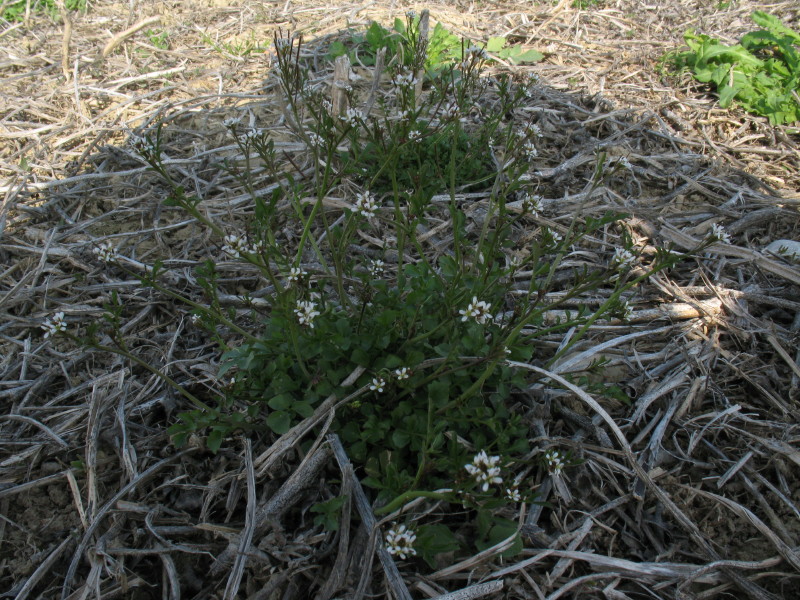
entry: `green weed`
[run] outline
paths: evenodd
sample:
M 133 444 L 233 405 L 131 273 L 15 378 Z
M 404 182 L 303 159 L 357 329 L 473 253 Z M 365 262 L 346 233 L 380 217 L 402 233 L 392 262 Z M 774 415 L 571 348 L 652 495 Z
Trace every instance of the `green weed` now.
M 418 47 L 419 25 L 419 18 L 415 16 L 406 20 L 396 19 L 391 30 L 387 29 L 375 21 L 362 33 L 353 33 L 348 40 L 337 40 L 332 43 L 329 50 L 330 59 L 347 54 L 353 62 L 359 61 L 366 66 L 373 66 L 378 51 L 385 48 L 387 52 L 387 60 L 395 59 L 407 67 L 415 61 L 415 57 L 408 54 L 409 50 Z M 464 48 L 473 45 L 470 41 L 458 37 L 438 22 L 430 33 L 428 42 L 424 49 L 425 58 L 422 62 L 426 73 L 431 78 L 435 78 L 444 68 L 455 65 L 460 59 Z M 543 58 L 543 54 L 531 49 L 525 50 L 519 45 L 509 45 L 505 37 L 490 38 L 486 46 L 475 42 L 474 47 L 485 48 L 491 55 L 514 64 L 525 64 L 539 61 Z
M 5 8 L 0 16 L 3 20 L 10 22 L 20 22 L 25 19 L 27 0 L 17 0 L 8 4 Z M 58 8 L 55 0 L 35 0 L 31 2 L 30 11 L 32 15 L 41 12 L 46 14 L 53 19 L 57 18 L 58 14 Z M 86 11 L 86 0 L 65 0 L 65 8 L 70 11 Z
M 576 217 L 569 227 L 558 230 L 531 221 L 543 204 L 524 176 L 539 159 L 538 125 L 508 117 L 523 114 L 529 83 L 480 77 L 488 57 L 482 48 L 463 48 L 456 61 L 442 66 L 419 98 L 417 75 L 429 65 L 423 44 L 414 35 L 398 37 L 397 56 L 413 57 L 390 66 L 393 87 L 373 113 L 363 114 L 352 91 L 348 109 L 336 115 L 327 95 L 312 85 L 295 40 L 276 38 L 277 71 L 291 129 L 308 151 L 307 167 L 287 163 L 276 150 L 269 131 L 244 128 L 235 121 L 226 123 L 244 161 L 224 166 L 251 194 L 254 212 L 245 229 L 212 221 L 201 207 L 203 200 L 174 182 L 172 166 L 164 162 L 162 126 L 133 145 L 169 192 L 165 206 L 178 208 L 206 226 L 226 257 L 257 268 L 269 290 L 266 309 L 254 305 L 246 325 L 218 301 L 220 278 L 211 257 L 195 276 L 206 302 L 192 301 L 162 283 L 162 265 L 156 262 L 140 281 L 188 307 L 194 323 L 220 344 L 219 396 L 203 397 L 180 385 L 129 348 L 122 333 L 126 309 L 115 295 L 107 306 L 104 322 L 91 324 L 80 337 L 71 332 L 62 312 L 42 324 L 45 336 L 65 335 L 99 352 L 116 352 L 163 379 L 194 406 L 168 428 L 177 447 L 200 435 L 210 450 L 216 452 L 235 434 L 255 434 L 275 438 L 322 410 L 341 439 L 364 484 L 372 490 L 379 515 L 391 514 L 418 497 L 450 503 L 458 510 L 436 523 L 396 524 L 386 533 L 386 549 L 403 559 L 418 555 L 434 568 L 443 553 L 470 554 L 510 538 L 509 557 L 521 549 L 516 523 L 502 515 L 503 508 L 534 500 L 529 480 L 533 468 L 557 476 L 575 462 L 552 447 L 536 462 L 528 441 L 530 433 L 517 399 L 538 378 L 520 366 L 534 360 L 547 365 L 567 352 L 598 319 L 628 312 L 621 297 L 653 273 L 674 265 L 681 257 L 665 251 L 650 260 L 638 255 L 627 237 L 607 266 L 573 270 L 567 279 L 555 276 L 570 247 L 588 235 L 607 231 L 622 215 L 610 213 L 600 218 Z M 555 320 L 546 316 L 601 287 L 611 291 L 596 310 L 583 306 Z M 312 508 L 316 524 L 334 529 L 344 497 L 324 501 Z M 629 165 L 599 153 L 591 188 Z M 96 258 L 126 271 L 125 261 L 109 242 L 95 248 Z M 270 172 L 276 189 L 268 196 L 254 191 L 254 170 Z M 572 338 L 555 351 L 540 340 L 569 330 Z M 487 101 L 494 107 L 476 119 L 465 119 Z M 464 189 L 481 191 L 480 201 L 463 194 Z M 362 239 L 384 240 L 367 248 Z M 603 388 L 608 397 L 619 397 L 617 390 Z M 633 265 L 648 261 L 635 275 Z
M 721 107 L 726 108 L 736 101 L 746 110 L 755 114 L 767 117 L 772 125 L 788 124 L 800 120 L 800 34 L 783 25 L 778 18 L 758 10 L 752 14 L 753 21 L 762 28 L 744 35 L 736 46 L 727 46 L 706 35 L 688 31 L 683 35 L 689 51 L 671 53 L 665 57 L 665 61 L 672 64 L 676 69 L 689 69 L 698 81 L 711 84 L 716 89 Z

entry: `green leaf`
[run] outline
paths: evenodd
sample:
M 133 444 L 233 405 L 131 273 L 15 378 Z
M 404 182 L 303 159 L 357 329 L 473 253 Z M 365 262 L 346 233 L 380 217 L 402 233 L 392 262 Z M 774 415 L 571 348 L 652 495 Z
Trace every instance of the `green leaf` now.
M 266 419 L 266 423 L 274 433 L 281 435 L 287 432 L 291 427 L 291 417 L 287 412 L 281 411 L 273 411 Z
M 519 46 L 514 46 L 501 53 L 501 57 L 506 58 L 515 65 L 527 63 L 531 63 L 541 61 L 545 55 L 533 49 L 524 50 Z M 506 56 L 502 56 L 502 54 L 506 54 Z
M 407 432 L 399 430 L 395 430 L 392 434 L 391 438 L 393 444 L 396 449 L 401 449 L 407 446 L 410 440 L 410 436 Z
M 754 22 L 776 36 L 785 36 L 790 38 L 794 44 L 800 45 L 800 34 L 787 27 L 776 17 L 762 11 L 755 11 L 751 16 Z
M 501 517 L 491 516 L 487 516 L 483 526 L 484 532 L 481 539 L 477 540 L 475 544 L 477 549 L 481 551 L 485 550 L 507 539 L 512 536 L 516 535 L 511 547 L 501 553 L 501 557 L 512 557 L 519 553 L 522 549 L 522 542 L 518 532 L 517 524 L 513 521 Z M 485 514 L 489 511 L 479 511 Z
M 321 526 L 328 531 L 338 531 L 340 523 L 339 518 L 339 514 L 346 499 L 346 496 L 338 496 L 327 501 L 315 504 L 310 509 L 311 512 L 318 513 L 314 518 L 314 525 Z
M 284 394 L 279 394 L 270 399 L 267 403 L 270 408 L 277 411 L 285 411 L 291 408 L 295 402 L 295 400 L 293 396 L 287 393 L 282 393 Z
M 214 428 L 209 434 L 206 440 L 206 446 L 212 453 L 216 454 L 219 450 L 221 446 L 224 437 L 225 431 L 221 428 Z
M 417 537 L 415 546 L 419 554 L 432 569 L 438 568 L 436 557 L 441 554 L 453 552 L 459 549 L 459 544 L 455 536 L 449 528 L 443 524 L 421 525 L 416 533 Z
M 501 51 L 506 44 L 506 37 L 493 37 L 488 39 L 485 49 L 488 52 L 497 53 Z
M 335 59 L 346 54 L 347 50 L 343 42 L 336 40 L 330 46 L 329 50 L 328 55 L 331 59 Z

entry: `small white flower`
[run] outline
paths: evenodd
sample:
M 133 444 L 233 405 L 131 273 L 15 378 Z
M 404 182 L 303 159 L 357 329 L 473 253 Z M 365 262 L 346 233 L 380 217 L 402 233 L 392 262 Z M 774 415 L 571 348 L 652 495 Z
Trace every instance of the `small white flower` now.
M 392 555 L 404 560 L 408 557 L 417 555 L 416 551 L 413 547 L 416 537 L 415 533 L 411 530 L 407 529 L 405 525 L 400 525 L 392 528 L 387 533 L 385 538 L 387 551 Z
M 46 339 L 51 336 L 53 336 L 57 333 L 66 331 L 67 327 L 65 320 L 65 316 L 64 312 L 58 312 L 53 315 L 52 319 L 48 318 L 41 326 L 44 331 L 44 338 Z
M 355 207 L 352 211 L 369 218 L 374 216 L 377 210 L 377 203 L 371 193 L 367 191 L 362 193 L 357 193 Z
M 316 310 L 316 303 L 309 301 L 298 301 L 296 306 L 295 313 L 301 325 L 305 325 L 313 329 L 314 325 L 313 320 L 322 313 Z
M 321 104 L 324 110 L 330 114 L 332 112 L 333 108 L 332 103 L 328 100 L 323 100 Z
M 224 127 L 229 129 L 234 128 L 241 122 L 242 116 L 237 117 L 230 117 L 223 120 L 222 124 Z
M 474 456 L 472 463 L 464 465 L 467 471 L 481 486 L 482 491 L 486 492 L 491 484 L 502 484 L 502 478 L 500 475 L 500 468 L 498 464 L 500 460 L 500 456 L 488 456 L 485 450 L 482 450 Z
M 710 234 L 710 238 L 714 241 L 730 244 L 731 240 L 730 236 L 723 227 L 716 223 L 711 225 Z
M 456 118 L 459 114 L 459 108 L 458 104 L 454 102 L 450 102 L 442 107 L 442 112 L 444 117 L 449 118 Z
M 303 269 L 299 267 L 292 267 L 287 277 L 287 281 L 289 285 L 299 282 L 303 278 L 309 274 Z
M 630 162 L 627 157 L 619 157 L 614 164 L 624 169 L 629 171 L 633 168 Z
M 628 321 L 633 315 L 633 310 L 630 304 L 627 300 L 623 300 L 620 306 L 620 319 L 624 321 Z
M 549 450 L 544 457 L 545 463 L 547 468 L 550 473 L 556 476 L 560 475 L 565 466 L 564 457 L 558 450 Z
M 409 378 L 411 373 L 410 369 L 407 367 L 400 367 L 402 368 L 395 369 L 393 373 L 397 380 L 404 380 Z
M 539 195 L 529 195 L 526 193 L 522 199 L 522 207 L 523 211 L 532 215 L 533 216 L 539 215 L 542 211 L 542 197 Z
M 414 86 L 419 83 L 419 79 L 415 76 L 413 72 L 407 71 L 402 71 L 396 75 L 393 84 L 398 88 L 408 87 L 409 88 Z
M 410 10 L 406 12 L 406 15 L 408 19 L 413 20 L 417 18 L 417 12 L 413 10 Z
M 102 261 L 106 263 L 117 262 L 119 256 L 116 249 L 111 242 L 106 241 L 99 244 L 99 246 L 93 249 L 93 253 Z
M 279 37 L 275 40 L 275 47 L 278 49 L 286 49 L 292 47 L 294 42 L 294 37 L 290 35 L 285 38 Z
M 243 132 L 242 136 L 245 142 L 250 142 L 261 134 L 259 129 L 253 127 L 251 127 Z
M 307 134 L 309 142 L 310 142 L 311 146 L 318 147 L 316 148 L 321 148 L 325 146 L 325 141 L 323 137 L 318 134 L 314 132 L 308 132 Z
M 408 139 L 413 142 L 417 142 L 421 140 L 422 136 L 421 132 L 417 130 L 411 130 L 408 135 Z
M 352 127 L 357 127 L 359 123 L 363 118 L 361 112 L 351 107 L 348 107 L 345 114 L 340 116 L 340 119 L 348 124 Z
M 515 484 L 515 486 L 505 490 L 506 498 L 513 502 L 521 502 L 521 495 Z
M 563 236 L 555 230 L 550 229 L 549 232 L 553 242 L 557 244 L 563 241 Z
M 485 60 L 489 58 L 489 57 L 485 49 L 475 46 L 471 46 L 466 49 L 465 54 L 465 60 L 473 58 L 481 60 Z
M 462 322 L 469 320 L 471 318 L 483 325 L 487 319 L 491 320 L 492 316 L 489 312 L 491 308 L 491 304 L 481 301 L 479 302 L 476 296 L 473 296 L 472 301 L 468 304 L 467 308 L 459 311 L 459 313 L 462 317 Z
M 523 150 L 525 154 L 528 159 L 532 159 L 538 157 L 538 151 L 535 144 L 532 140 L 529 140 L 523 143 Z
M 626 269 L 632 267 L 636 259 L 635 255 L 628 250 L 623 248 L 617 248 L 611 260 L 612 265 L 622 269 Z
M 384 390 L 384 387 L 386 383 L 382 377 L 374 377 L 369 387 L 370 391 L 375 391 L 381 394 Z
M 542 132 L 540 126 L 537 124 L 533 123 L 526 126 L 525 132 L 527 136 L 534 138 L 538 138 L 542 137 Z
M 370 274 L 373 278 L 377 278 L 384 274 L 385 270 L 385 265 L 384 261 L 377 259 L 379 260 L 371 260 L 368 269 Z
M 242 255 L 248 253 L 252 250 L 244 237 L 238 236 L 233 234 L 225 235 L 223 248 L 221 249 L 226 253 L 236 258 L 241 258 Z
M 129 140 L 130 145 L 141 154 L 146 154 L 151 153 L 155 151 L 155 147 L 149 138 L 141 136 L 135 133 L 131 133 Z
M 197 325 L 201 320 L 201 315 L 194 313 L 193 312 L 190 316 L 190 320 L 193 325 Z

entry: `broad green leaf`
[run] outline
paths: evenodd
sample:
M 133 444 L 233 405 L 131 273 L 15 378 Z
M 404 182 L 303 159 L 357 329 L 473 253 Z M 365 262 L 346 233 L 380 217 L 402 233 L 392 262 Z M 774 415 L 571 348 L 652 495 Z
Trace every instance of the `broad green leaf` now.
M 421 525 L 416 533 L 417 537 L 415 546 L 419 554 L 431 568 L 437 569 L 436 557 L 437 555 L 458 550 L 459 544 L 456 538 L 450 529 L 443 524 Z
M 488 40 L 486 47 L 486 51 L 496 53 L 500 52 L 506 44 L 506 37 L 493 37 Z
M 289 414 L 283 411 L 273 411 L 266 419 L 266 423 L 274 433 L 281 435 L 287 432 L 291 427 L 291 419 Z

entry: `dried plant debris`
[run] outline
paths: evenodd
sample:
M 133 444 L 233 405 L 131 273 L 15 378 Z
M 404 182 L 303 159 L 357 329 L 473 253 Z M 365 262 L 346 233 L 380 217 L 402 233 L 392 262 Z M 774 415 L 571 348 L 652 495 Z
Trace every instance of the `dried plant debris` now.
M 306 35 L 296 60 L 310 72 L 308 86 L 367 124 L 383 118 L 398 84 L 389 55 L 336 72 L 328 51 L 375 20 L 388 25 L 414 7 L 248 3 L 232 7 L 181 5 L 166 14 L 142 5 L 123 23 L 130 6 L 97 1 L 84 12 L 34 13 L 0 30 L 2 210 L 0 228 L 0 587 L 16 598 L 57 597 L 452 598 L 789 598 L 800 574 L 799 394 L 800 267 L 790 248 L 800 237 L 797 134 L 740 111 L 724 111 L 693 82 L 658 70 L 659 60 L 689 27 L 732 44 L 747 32 L 755 3 L 632 2 L 562 3 L 516 2 L 427 6 L 452 34 L 480 41 L 499 36 L 546 57 L 533 65 L 491 64 L 483 77 L 486 88 L 463 125 L 474 130 L 495 114 L 503 72 L 526 94 L 521 108 L 499 118 L 529 139 L 520 192 L 505 207 L 516 218 L 507 259 L 525 261 L 535 240 L 570 235 L 574 222 L 626 214 L 566 246 L 542 302 L 559 304 L 536 325 L 544 331 L 586 307 L 596 311 L 614 295 L 614 282 L 565 301 L 576 273 L 616 264 L 630 280 L 645 274 L 663 247 L 679 253 L 702 247 L 691 258 L 652 274 L 623 296 L 619 309 L 572 331 L 542 334 L 540 361 L 517 361 L 532 383 L 510 395 L 509 407 L 524 423 L 529 450 L 511 478 L 494 452 L 474 447 L 459 479 L 505 497 L 502 514 L 470 554 L 464 551 L 476 530 L 446 528 L 469 512 L 431 492 L 380 507 L 363 469 L 336 431 L 335 413 L 364 393 L 385 393 L 407 374 L 401 367 L 381 381 L 360 368 L 342 374 L 339 389 L 280 434 L 266 427 L 220 439 L 216 454 L 197 433 L 187 433 L 180 449 L 167 432 L 177 415 L 237 388 L 232 374 L 220 378 L 221 344 L 237 345 L 262 323 L 275 285 L 243 258 L 259 249 L 245 233 L 257 217 L 253 197 L 269 198 L 287 182 L 313 178 L 320 165 L 314 138 L 295 120 L 277 76 L 273 35 L 290 27 Z M 424 254 L 436 261 L 455 247 L 449 206 L 455 201 L 465 215 L 465 240 L 476 240 L 492 223 L 492 187 L 431 190 L 428 228 L 417 231 Z M 522 268 L 509 278 L 509 296 L 499 302 L 471 295 L 456 314 L 469 325 L 491 327 L 495 316 L 524 297 L 537 273 Z M 392 272 L 401 253 L 378 218 L 349 251 L 363 260 L 365 275 Z M 357 205 L 366 221 L 379 209 L 359 178 L 351 176 L 324 198 L 323 210 L 334 221 Z M 141 154 L 160 126 L 159 160 L 213 228 L 169 204 L 173 191 Z M 276 196 L 276 237 L 295 250 L 303 237 L 295 207 Z M 242 140 L 251 132 L 273 143 L 279 181 Z M 307 254 L 285 274 L 297 285 L 320 272 L 317 256 Z M 196 320 L 212 296 L 230 320 L 211 331 Z M 103 333 L 115 317 L 130 356 L 95 351 L 116 341 Z M 494 170 L 508 158 L 487 141 L 485 156 L 468 171 Z M 796 3 L 782 2 L 770 9 L 797 31 Z M 316 322 L 318 306 L 297 305 L 307 327 Z M 345 105 L 336 91 L 339 84 L 352 86 Z M 214 264 L 214 279 L 202 275 L 206 260 Z M 147 284 L 159 264 L 158 288 Z M 92 337 L 95 349 L 76 343 Z M 247 164 L 250 178 L 236 175 Z

